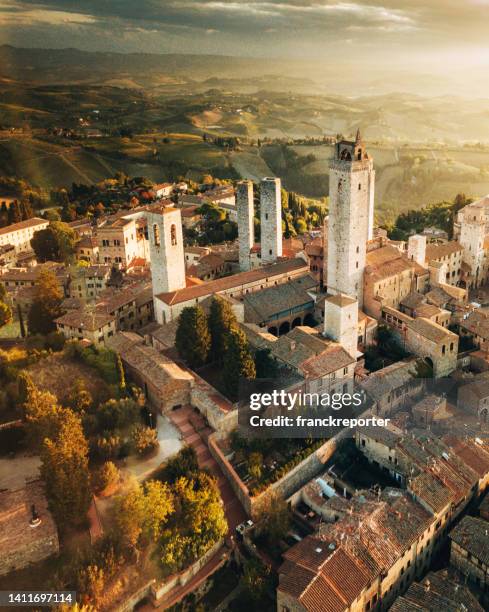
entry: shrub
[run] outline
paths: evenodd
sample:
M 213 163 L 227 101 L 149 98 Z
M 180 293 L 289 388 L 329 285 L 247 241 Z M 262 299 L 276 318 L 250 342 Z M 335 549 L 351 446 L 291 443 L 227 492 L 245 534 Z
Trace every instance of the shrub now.
M 157 431 L 154 429 L 140 425 L 140 426 L 135 427 L 132 433 L 132 438 L 135 451 L 140 455 L 144 455 L 149 453 L 159 446 L 159 442 L 157 438 Z
M 94 482 L 94 486 L 95 490 L 99 493 L 116 486 L 120 480 L 120 473 L 118 469 L 115 464 L 111 461 L 106 461 L 98 470 L 95 475 Z

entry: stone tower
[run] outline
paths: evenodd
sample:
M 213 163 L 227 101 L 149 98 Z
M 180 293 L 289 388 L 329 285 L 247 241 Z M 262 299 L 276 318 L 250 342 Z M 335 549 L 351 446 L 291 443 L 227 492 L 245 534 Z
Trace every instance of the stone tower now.
M 251 269 L 250 254 L 251 250 L 254 244 L 254 212 L 253 189 L 253 185 L 252 181 L 240 181 L 237 186 L 237 205 L 238 227 L 239 259 L 240 271 L 247 271 Z
M 330 172 L 329 176 L 330 194 L 327 263 L 327 282 L 328 292 L 332 294 L 344 294 L 357 298 L 362 306 L 363 279 L 366 257 L 366 241 L 372 238 L 374 211 L 374 186 L 375 174 L 372 160 L 367 153 L 359 131 L 354 142 L 342 141 L 336 144 L 334 156 L 330 163 Z
M 263 265 L 274 263 L 278 257 L 282 257 L 282 227 L 281 204 L 281 182 L 279 178 L 264 178 L 261 182 L 260 213 L 261 227 L 261 260 Z
M 186 287 L 184 252 L 181 211 L 172 207 L 152 207 L 151 211 L 146 214 L 148 226 L 148 231 L 150 246 L 151 270 L 152 276 L 153 296 L 178 290 Z
M 324 334 L 329 338 L 339 343 L 352 357 L 356 358 L 357 354 L 358 324 L 358 302 L 354 298 L 342 295 L 331 295 L 325 298 L 324 309 Z
M 408 258 L 413 261 L 414 261 L 423 266 L 425 265 L 426 255 L 426 245 L 427 241 L 426 236 L 416 234 L 409 237 L 408 242 Z

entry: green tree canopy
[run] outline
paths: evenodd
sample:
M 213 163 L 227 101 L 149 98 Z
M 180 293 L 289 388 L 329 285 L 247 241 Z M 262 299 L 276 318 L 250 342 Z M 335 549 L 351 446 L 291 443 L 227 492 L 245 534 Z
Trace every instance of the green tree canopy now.
M 178 326 L 176 334 L 176 347 L 180 355 L 192 368 L 199 367 L 205 364 L 207 360 L 211 346 L 211 338 L 206 316 L 203 310 L 200 306 L 184 308 L 179 318 Z
M 236 327 L 230 330 L 226 336 L 225 342 L 226 346 L 223 368 L 223 380 L 225 389 L 229 397 L 234 400 L 238 399 L 240 382 L 244 379 L 249 380 L 255 379 L 256 375 L 255 363 L 249 349 L 247 340 L 243 331 Z
M 237 326 L 237 321 L 231 306 L 229 302 L 218 295 L 214 295 L 211 302 L 209 317 L 209 329 L 211 336 L 211 356 L 213 361 L 222 362 L 226 351 L 226 336 L 233 327 Z
M 88 444 L 84 435 L 80 418 L 71 409 L 64 409 L 61 416 L 57 434 L 44 440 L 41 452 L 41 476 L 45 483 L 49 505 L 58 525 L 62 529 L 66 527 L 81 524 L 86 521 L 86 515 L 91 502 L 90 477 L 88 466 Z
M 58 261 L 68 263 L 72 261 L 74 252 L 75 238 L 75 233 L 68 224 L 60 221 L 52 221 L 48 227 L 42 230 L 35 232 L 31 241 L 31 245 L 39 262 L 54 261 Z

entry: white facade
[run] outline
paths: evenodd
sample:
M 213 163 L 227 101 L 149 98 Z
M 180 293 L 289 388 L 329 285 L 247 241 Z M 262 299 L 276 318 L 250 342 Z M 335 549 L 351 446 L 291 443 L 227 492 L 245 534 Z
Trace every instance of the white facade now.
M 358 302 L 355 298 L 339 295 L 326 297 L 324 305 L 324 335 L 329 338 L 339 343 L 355 360 L 357 355 L 358 331 Z
M 33 251 L 30 242 L 35 232 L 48 228 L 49 222 L 40 218 L 32 218 L 0 229 L 0 246 L 12 245 L 15 249 L 15 253 Z
M 186 287 L 183 235 L 180 209 L 168 207 L 164 207 L 147 213 L 148 230 L 150 245 L 151 271 L 152 275 L 153 296 L 163 293 L 167 293 L 182 289 Z
M 237 187 L 237 204 L 238 226 L 239 258 L 240 271 L 246 271 L 251 269 L 250 253 L 254 243 L 254 212 L 253 189 L 253 183 L 250 181 L 241 181 Z
M 413 261 L 414 261 L 423 266 L 425 266 L 426 254 L 426 246 L 427 240 L 426 236 L 415 234 L 417 235 L 410 236 L 408 240 L 408 258 Z
M 330 202 L 328 230 L 327 283 L 329 293 L 354 296 L 362 306 L 363 279 L 366 257 L 366 243 L 373 230 L 373 197 L 375 174 L 372 161 L 367 154 L 359 134 L 357 134 L 357 140 L 353 142 L 342 141 L 336 145 L 335 155 L 330 164 Z
M 281 205 L 281 182 L 279 178 L 264 178 L 261 182 L 260 211 L 261 225 L 261 256 L 262 264 L 264 265 L 276 262 L 277 258 L 282 256 L 282 228 Z

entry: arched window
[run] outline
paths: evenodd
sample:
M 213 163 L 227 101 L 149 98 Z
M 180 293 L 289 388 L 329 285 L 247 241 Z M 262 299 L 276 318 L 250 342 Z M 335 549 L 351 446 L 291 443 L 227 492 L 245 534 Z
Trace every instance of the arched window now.
M 176 226 L 173 224 L 170 229 L 171 235 L 171 245 L 173 246 L 177 245 L 177 239 L 176 230 Z
M 160 246 L 160 235 L 159 228 L 157 224 L 154 224 L 153 227 L 153 232 L 154 242 L 155 246 Z

